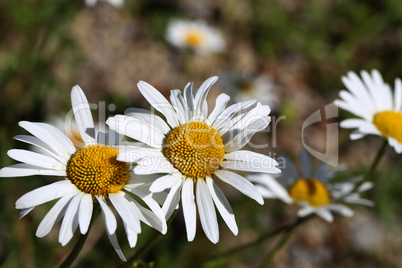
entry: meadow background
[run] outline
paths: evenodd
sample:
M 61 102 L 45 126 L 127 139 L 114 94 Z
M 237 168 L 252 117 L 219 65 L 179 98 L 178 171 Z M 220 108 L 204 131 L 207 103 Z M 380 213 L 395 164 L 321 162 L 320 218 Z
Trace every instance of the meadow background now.
M 0 168 L 15 163 L 5 154 L 11 148 L 25 148 L 23 144 L 12 140 L 13 136 L 26 133 L 18 125 L 18 121 L 51 122 L 56 115 L 62 118 L 71 110 L 70 92 L 73 85 L 80 85 L 91 103 L 107 102 L 117 109 L 107 109 L 107 116 L 122 112 L 129 107 L 150 108 L 135 86 L 139 80 L 147 81 L 168 96 L 170 89 L 183 89 L 187 81 L 194 81 L 196 86 L 210 76 L 217 75 L 221 77 L 209 95 L 211 105 L 219 93 L 224 92 L 235 98 L 240 91 L 248 89 L 244 85 L 262 75 L 270 78 L 279 101 L 273 107 L 273 117 L 287 116 L 277 124 L 276 140 L 268 130 L 254 138 L 254 143 L 267 145 L 257 151 L 267 154 L 286 154 L 295 160 L 302 146 L 301 126 L 308 116 L 336 99 L 340 90 L 344 88 L 340 78 L 350 70 L 356 71 L 378 69 L 392 86 L 395 78 L 402 76 L 402 6 L 400 0 L 311 0 L 247 1 L 215 0 L 201 1 L 191 0 L 169 1 L 144 0 L 126 1 L 122 8 L 116 8 L 105 2 L 99 2 L 93 7 L 87 7 L 83 1 L 59 0 L 50 1 L 32 0 L 9 1 L 0 0 Z M 401 169 L 402 157 L 389 148 L 374 177 L 375 187 L 365 195 L 376 202 L 375 208 L 355 207 L 356 214 L 352 219 L 337 216 L 334 223 L 329 224 L 318 218 L 300 226 L 287 244 L 274 259 L 272 267 L 366 267 L 402 267 L 402 174 Z M 281 225 L 294 222 L 297 208 L 269 199 L 261 206 L 227 186 L 224 190 L 234 210 L 239 228 L 239 235 L 235 237 L 220 218 L 220 242 L 215 245 L 208 240 L 199 227 L 194 242 L 187 242 L 181 211 L 167 233 L 138 267 L 256 267 L 270 249 L 275 238 L 231 256 L 206 262 L 204 261 L 215 254 L 251 241 Z M 43 239 L 35 238 L 36 228 L 52 204 L 41 205 L 20 221 L 14 202 L 26 192 L 59 179 L 51 177 L 0 178 L 0 267 L 55 267 L 72 248 L 77 236 L 64 248 L 57 241 L 59 226 Z M 166 42 L 165 33 L 168 22 L 173 18 L 200 19 L 221 30 L 227 43 L 226 49 L 221 53 L 202 55 L 189 51 L 180 51 Z M 344 176 L 364 174 L 381 144 L 381 137 L 369 137 L 351 143 L 348 130 L 340 130 L 338 143 L 340 162 L 349 166 Z M 76 267 L 115 267 L 121 263 L 105 235 L 102 222 L 97 220 L 91 230 L 85 247 L 76 263 Z M 306 142 L 314 148 L 324 149 L 326 135 L 324 122 L 309 127 L 305 132 Z M 126 256 L 130 257 L 153 234 L 153 230 L 144 225 L 136 248 L 130 250 L 121 224 L 118 231 L 120 243 Z M 339 120 L 351 116 L 341 110 Z

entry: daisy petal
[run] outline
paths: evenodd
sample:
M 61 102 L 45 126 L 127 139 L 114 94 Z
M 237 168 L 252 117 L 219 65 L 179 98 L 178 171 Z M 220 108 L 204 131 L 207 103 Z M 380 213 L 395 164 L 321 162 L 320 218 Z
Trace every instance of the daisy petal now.
M 353 210 L 346 206 L 338 204 L 330 204 L 326 207 L 331 210 L 340 214 L 343 216 L 348 217 L 352 217 L 354 214 Z
M 264 155 L 250 151 L 242 150 L 232 152 L 225 154 L 224 159 L 229 160 L 222 162 L 221 166 L 226 168 L 253 172 L 274 173 L 281 173 L 280 169 L 276 168 L 278 164 L 274 159 Z
M 326 208 L 318 208 L 315 212 L 317 215 L 328 222 L 333 222 L 333 216 L 330 211 Z
M 119 214 L 123 221 L 127 224 L 129 228 L 138 233 L 141 233 L 141 228 L 139 219 L 137 215 L 132 211 L 131 206 L 126 198 L 124 197 L 126 194 L 122 192 L 119 192 L 115 193 L 111 193 L 109 194 L 109 198 L 111 202 Z
M 303 177 L 306 178 L 311 177 L 312 173 L 312 170 L 310 157 L 308 152 L 306 151 L 308 150 L 301 150 L 300 155 L 301 166 L 300 166 L 302 174 Z
M 61 197 L 67 195 L 75 193 L 79 193 L 79 190 L 71 182 L 67 180 L 62 180 L 64 181 L 59 181 L 36 189 L 32 191 L 27 193 L 20 198 L 16 202 L 16 208 L 21 209 L 30 208 L 47 202 Z
M 205 233 L 209 240 L 215 244 L 219 241 L 219 232 L 217 219 L 214 204 L 208 188 L 203 178 L 197 180 L 196 191 L 196 195 L 199 214 L 200 219 L 202 227 Z
M 156 126 L 156 128 L 164 134 L 167 134 L 171 130 L 170 128 L 162 118 L 148 110 L 137 108 L 129 108 L 125 110 L 124 114 L 127 116 L 146 121 L 148 124 Z
M 195 109 L 202 117 L 206 118 L 208 114 L 208 108 L 206 100 L 206 98 L 210 89 L 213 85 L 218 79 L 218 77 L 217 76 L 213 76 L 204 81 L 203 83 L 198 90 L 196 94 L 194 99 L 195 103 Z
M 193 241 L 194 238 L 196 233 L 196 207 L 194 197 L 194 184 L 192 179 L 186 179 L 183 184 L 182 193 L 182 204 L 185 223 L 186 226 L 187 236 L 188 241 Z
M 103 218 L 106 226 L 106 228 L 108 235 L 114 234 L 117 228 L 117 224 L 115 216 L 114 216 L 112 211 L 103 199 L 97 196 L 95 196 L 99 203 L 101 207 L 102 213 Z
M 25 150 L 17 149 L 12 149 L 7 152 L 8 155 L 15 160 L 35 166 L 41 167 L 47 169 L 55 170 L 60 171 L 65 171 L 66 169 L 65 165 L 62 164 L 54 158 L 41 154 Z
M 85 144 L 85 145 L 89 145 L 96 144 L 95 135 L 96 137 L 94 124 L 90 108 L 86 97 L 84 93 L 80 87 L 77 85 L 72 88 L 71 95 L 71 101 L 74 114 L 81 137 Z
M 81 199 L 81 202 L 79 208 L 78 217 L 81 234 L 85 234 L 88 230 L 90 223 L 92 215 L 93 209 L 93 203 L 92 196 L 89 194 L 84 194 Z
M 76 150 L 73 144 L 66 135 L 56 128 L 50 125 L 43 123 L 36 123 L 24 121 L 20 121 L 18 126 L 20 126 L 41 140 L 45 143 L 49 145 L 50 148 L 56 153 L 65 159 L 68 160 L 72 154 L 74 154 Z
M 169 219 L 173 212 L 177 207 L 180 200 L 180 192 L 182 185 L 182 181 L 178 181 L 175 186 L 173 186 L 170 190 L 168 195 L 162 207 L 162 209 L 165 215 L 166 215 L 166 219 Z
M 115 233 L 111 233 L 111 234 L 107 232 L 107 233 L 109 240 L 113 247 L 115 251 L 118 255 L 122 261 L 126 262 L 127 261 L 119 245 L 116 234 Z
M 299 209 L 298 213 L 297 213 L 299 217 L 305 217 L 315 212 L 316 210 L 315 208 L 308 206 L 306 206 Z
M 262 185 L 275 195 L 275 197 L 280 199 L 284 202 L 289 204 L 293 202 L 293 200 L 289 195 L 287 190 L 279 183 L 278 183 L 276 179 L 270 175 L 266 174 L 251 174 L 247 177 L 251 180 L 250 181 L 258 183 Z
M 66 210 L 62 223 L 59 234 L 59 242 L 60 242 L 62 246 L 64 246 L 70 241 L 73 236 L 75 231 L 78 226 L 78 209 L 81 199 L 84 194 L 84 193 L 80 192 L 75 195 L 71 200 Z
M 176 185 L 179 180 L 181 180 L 181 174 L 177 172 L 175 173 L 169 174 L 161 177 L 154 181 L 151 186 L 149 190 L 152 192 L 160 192 L 173 187 L 175 185 Z
M 217 97 L 214 110 L 211 113 L 208 117 L 209 124 L 212 125 L 213 125 L 216 119 L 225 109 L 227 104 L 230 99 L 230 98 L 227 94 L 223 93 Z
M 169 125 L 174 128 L 178 126 L 179 126 L 177 116 L 172 106 L 161 93 L 152 86 L 144 81 L 140 81 L 137 85 L 140 91 L 145 98 L 152 106 L 153 107 L 164 115 Z
M 129 227 L 128 226 L 124 221 L 123 224 L 125 231 L 126 232 L 128 241 L 131 248 L 135 247 L 136 244 L 138 239 L 138 234 Z
M 212 178 L 208 177 L 206 177 L 206 181 L 209 191 L 218 210 L 225 222 L 234 235 L 238 235 L 238 229 L 233 211 L 228 201 L 223 193 L 220 189 L 214 182 Z
M 2 168 L 0 171 L 0 177 L 19 177 L 36 175 L 57 176 L 66 176 L 66 172 L 64 171 L 58 170 L 54 170 L 42 169 L 42 168 L 26 164 L 20 164 L 15 164 L 8 167 Z
M 215 172 L 216 176 L 223 181 L 231 185 L 238 190 L 247 196 L 255 200 L 260 204 L 264 204 L 264 201 L 261 195 L 256 188 L 252 183 L 242 176 L 233 172 L 228 171 L 224 170 L 219 170 Z
M 67 206 L 74 195 L 70 194 L 71 195 L 66 195 L 61 198 L 57 202 L 49 211 L 45 216 L 39 225 L 36 234 L 37 237 L 41 238 L 47 235 L 56 225 L 61 219 L 64 215 L 67 208 Z

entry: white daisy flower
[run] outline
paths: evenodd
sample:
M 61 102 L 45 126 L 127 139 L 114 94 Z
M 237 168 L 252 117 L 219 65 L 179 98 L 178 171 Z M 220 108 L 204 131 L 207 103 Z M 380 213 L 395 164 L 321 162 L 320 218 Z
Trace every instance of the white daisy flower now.
M 103 0 L 103 1 L 108 3 L 114 7 L 117 8 L 122 8 L 124 4 L 124 0 Z M 99 0 L 85 0 L 85 2 L 86 6 L 91 7 L 95 6 Z
M 166 37 L 167 41 L 173 45 L 181 49 L 190 48 L 198 53 L 203 54 L 222 51 L 225 47 L 225 41 L 222 34 L 217 30 L 207 25 L 205 22 L 201 21 L 172 20 L 169 24 L 167 28 Z
M 301 175 L 297 172 L 295 167 L 289 159 L 285 158 L 285 163 L 283 168 L 281 168 L 282 173 L 277 177 L 278 183 L 273 176 L 266 174 L 253 174 L 248 177 L 252 182 L 256 183 L 260 192 L 264 198 L 277 198 L 282 200 L 287 203 L 297 203 L 302 207 L 298 212 L 298 217 L 304 217 L 314 213 L 323 219 L 329 222 L 333 222 L 333 216 L 331 211 L 347 217 L 353 216 L 353 211 L 348 207 L 340 203 L 350 203 L 373 206 L 373 201 L 360 198 L 360 193 L 372 188 L 373 184 L 370 182 L 365 182 L 355 190 L 355 185 L 363 178 L 352 179 L 348 182 L 330 183 L 329 180 L 334 177 L 336 173 L 343 169 L 343 165 L 337 168 L 329 171 L 327 163 L 323 162 L 313 173 L 310 157 L 306 150 L 302 150 L 300 154 L 301 168 Z
M 224 93 L 217 97 L 214 110 L 208 115 L 206 97 L 212 85 L 217 81 L 218 77 L 211 77 L 203 83 L 193 96 L 192 83 L 188 83 L 184 90 L 183 97 L 178 89 L 172 90 L 170 95 L 171 105 L 160 92 L 147 83 L 142 81 L 138 83 L 139 90 L 152 106 L 166 118 L 167 124 L 162 118 L 155 114 L 142 109 L 128 109 L 125 115 L 119 115 L 108 119 L 107 123 L 113 130 L 139 141 L 130 145 L 126 152 L 119 154 L 118 161 L 137 162 L 134 173 L 139 174 L 145 174 L 166 173 L 151 184 L 150 191 L 159 192 L 171 189 L 162 208 L 168 219 L 177 206 L 181 198 L 188 240 L 193 241 L 196 231 L 196 215 L 198 211 L 202 227 L 206 235 L 213 243 L 217 243 L 219 239 L 219 229 L 214 204 L 231 231 L 236 235 L 238 231 L 233 212 L 227 199 L 215 182 L 216 178 L 231 185 L 259 203 L 263 205 L 263 198 L 252 183 L 241 175 L 231 170 L 273 173 L 281 172 L 276 167 L 276 161 L 264 155 L 245 150 L 240 150 L 251 138 L 255 133 L 266 128 L 270 121 L 269 113 L 271 108 L 251 100 L 226 107 L 230 97 Z M 243 110 L 248 108 L 252 108 L 247 112 Z
M 390 146 L 394 148 L 397 153 L 402 153 L 402 84 L 399 78 L 395 80 L 395 91 L 393 95 L 389 85 L 384 82 L 380 73 L 376 70 L 372 70 L 371 75 L 365 71 L 361 71 L 361 79 L 353 72 L 349 72 L 347 77 L 342 77 L 342 81 L 349 91 L 343 90 L 339 93 L 341 100 L 334 101 L 339 107 L 352 113 L 361 118 L 359 119 L 347 119 L 341 122 L 340 126 L 344 128 L 358 128 L 349 136 L 353 140 L 361 138 L 369 134 L 373 134 L 381 136 L 387 139 Z
M 263 104 L 269 105 L 272 109 L 276 108 L 279 102 L 278 91 L 276 87 L 273 83 L 270 77 L 265 75 L 261 75 L 253 79 L 244 79 L 237 84 L 236 89 L 236 101 L 242 101 L 252 99 L 256 99 Z
M 37 147 L 36 152 L 26 150 L 14 149 L 8 151 L 8 155 L 15 160 L 22 162 L 0 170 L 0 177 L 19 177 L 35 175 L 63 176 L 65 179 L 37 189 L 26 194 L 16 201 L 16 208 L 21 210 L 20 219 L 37 206 L 55 199 L 59 199 L 41 222 L 36 233 L 39 238 L 48 234 L 63 217 L 59 235 L 59 241 L 64 247 L 71 239 L 79 225 L 81 234 L 87 233 L 93 212 L 93 202 L 99 202 L 106 227 L 106 231 L 111 243 L 121 259 L 125 260 L 116 237 L 117 221 L 110 207 L 111 203 L 122 219 L 130 246 L 135 247 L 137 236 L 141 231 L 140 220 L 164 233 L 167 229 L 164 214 L 157 202 L 152 199 L 151 194 L 144 181 L 138 181 L 137 177 L 131 176 L 127 163 L 116 160 L 119 151 L 115 145 L 121 140 L 122 136 L 112 131 L 105 133 L 95 131 L 94 124 L 88 102 L 79 85 L 72 88 L 71 96 L 72 106 L 81 137 L 85 144 L 84 148 L 77 150 L 72 142 L 63 132 L 48 124 L 23 121 L 18 124 L 33 135 L 17 135 L 15 139 Z M 139 196 L 149 207 L 153 212 L 141 206 L 129 193 Z

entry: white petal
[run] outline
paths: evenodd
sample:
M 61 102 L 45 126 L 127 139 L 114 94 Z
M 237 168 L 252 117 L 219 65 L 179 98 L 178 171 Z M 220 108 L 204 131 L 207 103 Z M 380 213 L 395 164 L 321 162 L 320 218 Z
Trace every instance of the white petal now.
M 61 197 L 67 195 L 80 192 L 71 182 L 67 180 L 56 182 L 49 185 L 44 186 L 27 193 L 20 198 L 16 202 L 16 209 L 23 209 L 33 207 L 47 202 Z
M 128 226 L 130 228 L 134 231 L 138 233 L 141 233 L 141 228 L 140 221 L 138 217 L 134 212 L 129 202 L 125 197 L 126 193 L 119 191 L 121 192 L 114 193 L 110 193 L 109 195 L 109 199 L 115 208 L 122 219 Z
M 343 216 L 348 217 L 352 217 L 354 214 L 353 210 L 352 210 L 346 206 L 338 204 L 330 204 L 326 207 L 329 209 L 342 215 Z
M 97 196 L 95 196 L 99 203 L 101 207 L 102 213 L 103 218 L 106 226 L 106 228 L 108 235 L 114 234 L 117 228 L 117 224 L 115 216 L 114 216 L 112 211 L 107 204 L 103 199 Z
M 203 83 L 198 90 L 196 94 L 194 99 L 195 101 L 195 109 L 201 116 L 206 117 L 207 117 L 208 111 L 207 107 L 206 98 L 210 89 L 214 83 L 218 80 L 218 76 L 214 76 L 209 78 L 205 81 Z
M 173 128 L 179 126 L 179 125 L 176 113 L 171 105 L 161 93 L 152 86 L 144 81 L 140 81 L 137 85 L 139 89 L 142 94 L 146 99 L 153 107 L 164 115 L 167 120 L 168 124 Z
M 0 177 L 19 177 L 37 175 L 59 176 L 66 176 L 66 172 L 65 171 L 57 170 L 52 170 L 44 169 L 30 165 L 26 164 L 14 164 L 14 165 L 7 167 L 4 168 L 0 170 Z
M 60 242 L 62 246 L 64 246 L 70 241 L 73 236 L 75 231 L 78 226 L 78 207 L 80 203 L 81 199 L 84 194 L 84 193 L 80 192 L 75 195 L 71 200 L 66 210 L 61 226 L 59 234 L 59 242 Z
M 17 149 L 12 149 L 7 152 L 8 155 L 15 160 L 35 166 L 41 167 L 47 169 L 57 170 L 60 171 L 64 171 L 66 170 L 66 166 L 62 164 L 55 159 L 51 157 L 41 154 L 25 150 Z
M 72 88 L 71 95 L 71 101 L 74 114 L 80 134 L 82 139 L 86 145 L 96 144 L 95 135 L 96 137 L 94 124 L 90 108 L 86 97 L 84 93 L 80 87 L 77 85 Z
M 260 204 L 264 203 L 263 199 L 261 195 L 252 183 L 242 176 L 233 172 L 228 171 L 224 170 L 219 170 L 215 172 L 216 176 L 223 181 L 231 185 L 244 194 L 249 197 L 255 200 Z
M 231 152 L 239 150 L 247 144 L 255 133 L 262 130 L 266 128 L 270 122 L 271 118 L 267 116 L 256 120 L 245 128 L 240 131 L 233 139 L 226 143 L 224 148 L 226 152 Z
M 74 195 L 70 194 L 71 195 L 66 195 L 61 198 L 57 202 L 49 211 L 40 223 L 36 232 L 36 236 L 40 238 L 43 237 L 49 233 L 61 219 L 64 215 L 67 208 L 67 205 Z
M 171 100 L 172 105 L 175 110 L 177 114 L 178 118 L 180 124 L 183 124 L 187 122 L 187 109 L 186 104 L 181 94 L 180 90 L 176 89 L 175 90 L 171 90 L 170 100 Z
M 297 213 L 299 217 L 304 217 L 309 215 L 315 212 L 317 210 L 314 208 L 309 206 L 305 206 L 300 209 L 299 209 L 298 213 Z
M 315 212 L 317 215 L 328 222 L 332 222 L 333 220 L 333 216 L 330 211 L 326 208 L 318 208 Z
M 171 129 L 162 118 L 148 110 L 137 108 L 128 108 L 127 110 L 126 108 L 124 115 L 125 115 L 145 121 L 149 124 L 152 125 L 156 126 L 157 129 L 164 134 L 170 133 Z
M 164 157 L 163 152 L 162 154 L 161 149 L 149 148 L 132 148 L 128 147 L 128 148 L 121 149 L 119 150 L 119 154 L 117 158 L 117 160 L 130 163 L 132 162 L 136 162 L 141 159 L 143 158 Z
M 163 141 L 164 137 L 165 137 L 163 133 L 158 130 L 154 125 L 151 125 L 145 121 L 132 117 L 120 115 L 115 116 L 107 119 L 107 123 L 110 128 L 119 133 L 144 143 L 152 147 L 157 148 L 161 148 Z
M 232 105 L 227 108 L 217 116 L 215 120 L 211 126 L 215 129 L 218 130 L 222 128 L 233 116 L 234 115 L 240 111 L 249 107 L 255 103 L 257 101 L 253 100 L 249 100 L 251 101 L 246 101 L 238 103 Z
M 250 181 L 258 183 L 262 185 L 275 195 L 275 197 L 280 199 L 284 202 L 289 204 L 293 202 L 293 200 L 289 195 L 287 190 L 279 183 L 278 183 L 276 179 L 270 175 L 266 174 L 251 174 L 247 177 L 251 180 Z
M 269 173 L 281 173 L 280 169 L 276 168 L 277 163 L 274 159 L 264 155 L 249 151 L 241 150 L 225 154 L 224 159 L 229 160 L 221 162 L 221 166 L 226 168 L 244 171 L 258 172 Z
M 171 188 L 178 183 L 179 180 L 181 180 L 181 174 L 177 172 L 175 173 L 169 174 L 161 177 L 154 181 L 151 186 L 150 189 L 151 192 L 160 192 L 165 190 Z
M 185 223 L 186 226 L 187 236 L 188 241 L 193 241 L 194 238 L 196 233 L 196 207 L 194 197 L 194 184 L 192 179 L 186 179 L 183 184 L 182 193 L 182 204 Z
M 32 208 L 22 209 L 19 216 L 19 219 L 21 219 L 33 210 L 35 207 L 30 207 Z
M 114 233 L 109 233 L 107 232 L 108 237 L 114 249 L 122 261 L 126 262 L 127 261 L 119 245 L 116 234 L 113 232 Z
M 85 234 L 88 230 L 90 223 L 92 215 L 93 209 L 93 203 L 92 196 L 89 194 L 84 194 L 81 199 L 81 202 L 79 208 L 78 217 L 81 234 Z
M 171 188 L 167 197 L 162 207 L 162 209 L 165 215 L 166 215 L 166 219 L 169 219 L 173 212 L 177 207 L 180 200 L 180 192 L 182 185 L 183 182 L 182 181 L 178 181 L 176 185 Z
M 75 154 L 76 150 L 73 144 L 66 135 L 56 128 L 50 125 L 43 123 L 35 123 L 24 121 L 20 121 L 19 125 L 38 138 L 48 145 L 56 153 L 65 159 L 69 159 L 72 154 Z
M 215 108 L 211 113 L 208 118 L 208 121 L 210 125 L 213 125 L 216 119 L 225 109 L 227 104 L 230 99 L 230 98 L 227 94 L 223 93 L 216 98 Z
M 394 108 L 396 111 L 400 111 L 402 108 L 402 83 L 400 79 L 398 77 L 395 81 L 395 85 L 394 100 Z
M 206 177 L 206 182 L 209 189 L 209 191 L 218 210 L 220 214 L 229 228 L 232 232 L 233 234 L 237 235 L 238 233 L 238 229 L 233 211 L 228 201 L 223 193 L 220 189 L 214 182 L 212 178 L 208 177 Z
M 162 157 L 145 157 L 138 161 L 136 166 L 133 170 L 135 174 L 141 174 L 145 175 L 145 174 L 166 173 L 171 173 L 177 171 L 171 163 L 167 160 L 165 156 L 160 156 Z
M 194 98 L 192 92 L 193 83 L 190 82 L 185 86 L 183 96 L 184 94 L 184 100 L 187 106 L 187 112 L 186 117 L 187 115 L 186 121 L 188 121 L 192 118 L 195 107 Z
M 289 158 L 285 156 L 281 156 L 281 158 L 284 160 L 284 164 L 282 168 L 281 166 L 281 170 L 282 172 L 281 177 L 283 180 L 287 180 L 289 181 L 294 180 L 299 178 L 299 175 L 293 163 Z
M 16 140 L 21 141 L 35 146 L 42 150 L 49 155 L 56 159 L 61 163 L 65 165 L 67 164 L 68 159 L 66 159 L 55 153 L 53 151 L 46 143 L 34 136 L 26 135 L 18 135 L 13 138 Z
M 137 233 L 130 228 L 127 224 L 123 222 L 124 228 L 127 235 L 127 237 L 129 244 L 131 248 L 135 247 L 136 244 L 138 239 L 138 233 Z
M 219 241 L 219 232 L 217 219 L 214 204 L 208 188 L 203 178 L 201 179 L 197 179 L 196 192 L 197 203 L 201 224 L 204 231 L 209 240 L 215 244 Z

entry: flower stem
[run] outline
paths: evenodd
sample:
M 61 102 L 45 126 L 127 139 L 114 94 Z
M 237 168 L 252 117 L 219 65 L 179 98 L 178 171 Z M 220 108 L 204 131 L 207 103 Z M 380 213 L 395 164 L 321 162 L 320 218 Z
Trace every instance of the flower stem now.
M 89 227 L 88 228 L 87 232 L 83 235 L 81 233 L 73 249 L 67 257 L 63 261 L 60 265 L 59 268 L 67 268 L 71 266 L 81 251 L 85 243 L 89 233 L 89 231 L 95 218 L 98 216 L 99 212 L 99 207 L 97 206 L 94 210 L 95 212 L 93 216 Z
M 303 218 L 299 218 L 293 223 L 289 225 L 282 226 L 271 232 L 267 233 L 259 238 L 255 240 L 244 245 L 232 248 L 225 252 L 214 255 L 208 258 L 201 261 L 201 263 L 205 263 L 232 255 L 236 253 L 257 245 L 272 237 L 276 236 L 282 232 L 286 232 L 285 235 L 290 231 L 288 230 L 293 230 L 298 226 L 314 217 L 314 215 L 312 214 L 308 216 Z M 293 232 L 290 232 L 289 237 L 290 235 Z
M 135 263 L 141 260 L 148 252 L 151 249 L 157 244 L 164 234 L 160 233 L 161 232 L 156 231 L 154 235 L 149 239 L 147 243 L 140 248 L 133 256 L 128 259 L 126 263 L 124 263 L 119 266 L 120 268 L 127 267 L 133 267 Z M 176 216 L 178 212 L 178 208 L 176 210 L 170 218 L 167 223 L 168 228 Z
M 274 257 L 279 251 L 286 243 L 293 233 L 297 226 L 296 224 L 292 226 L 284 231 L 284 233 L 281 238 L 276 245 L 275 245 L 264 259 L 260 265 L 259 267 L 261 268 L 268 267 L 268 266 L 272 261 Z

